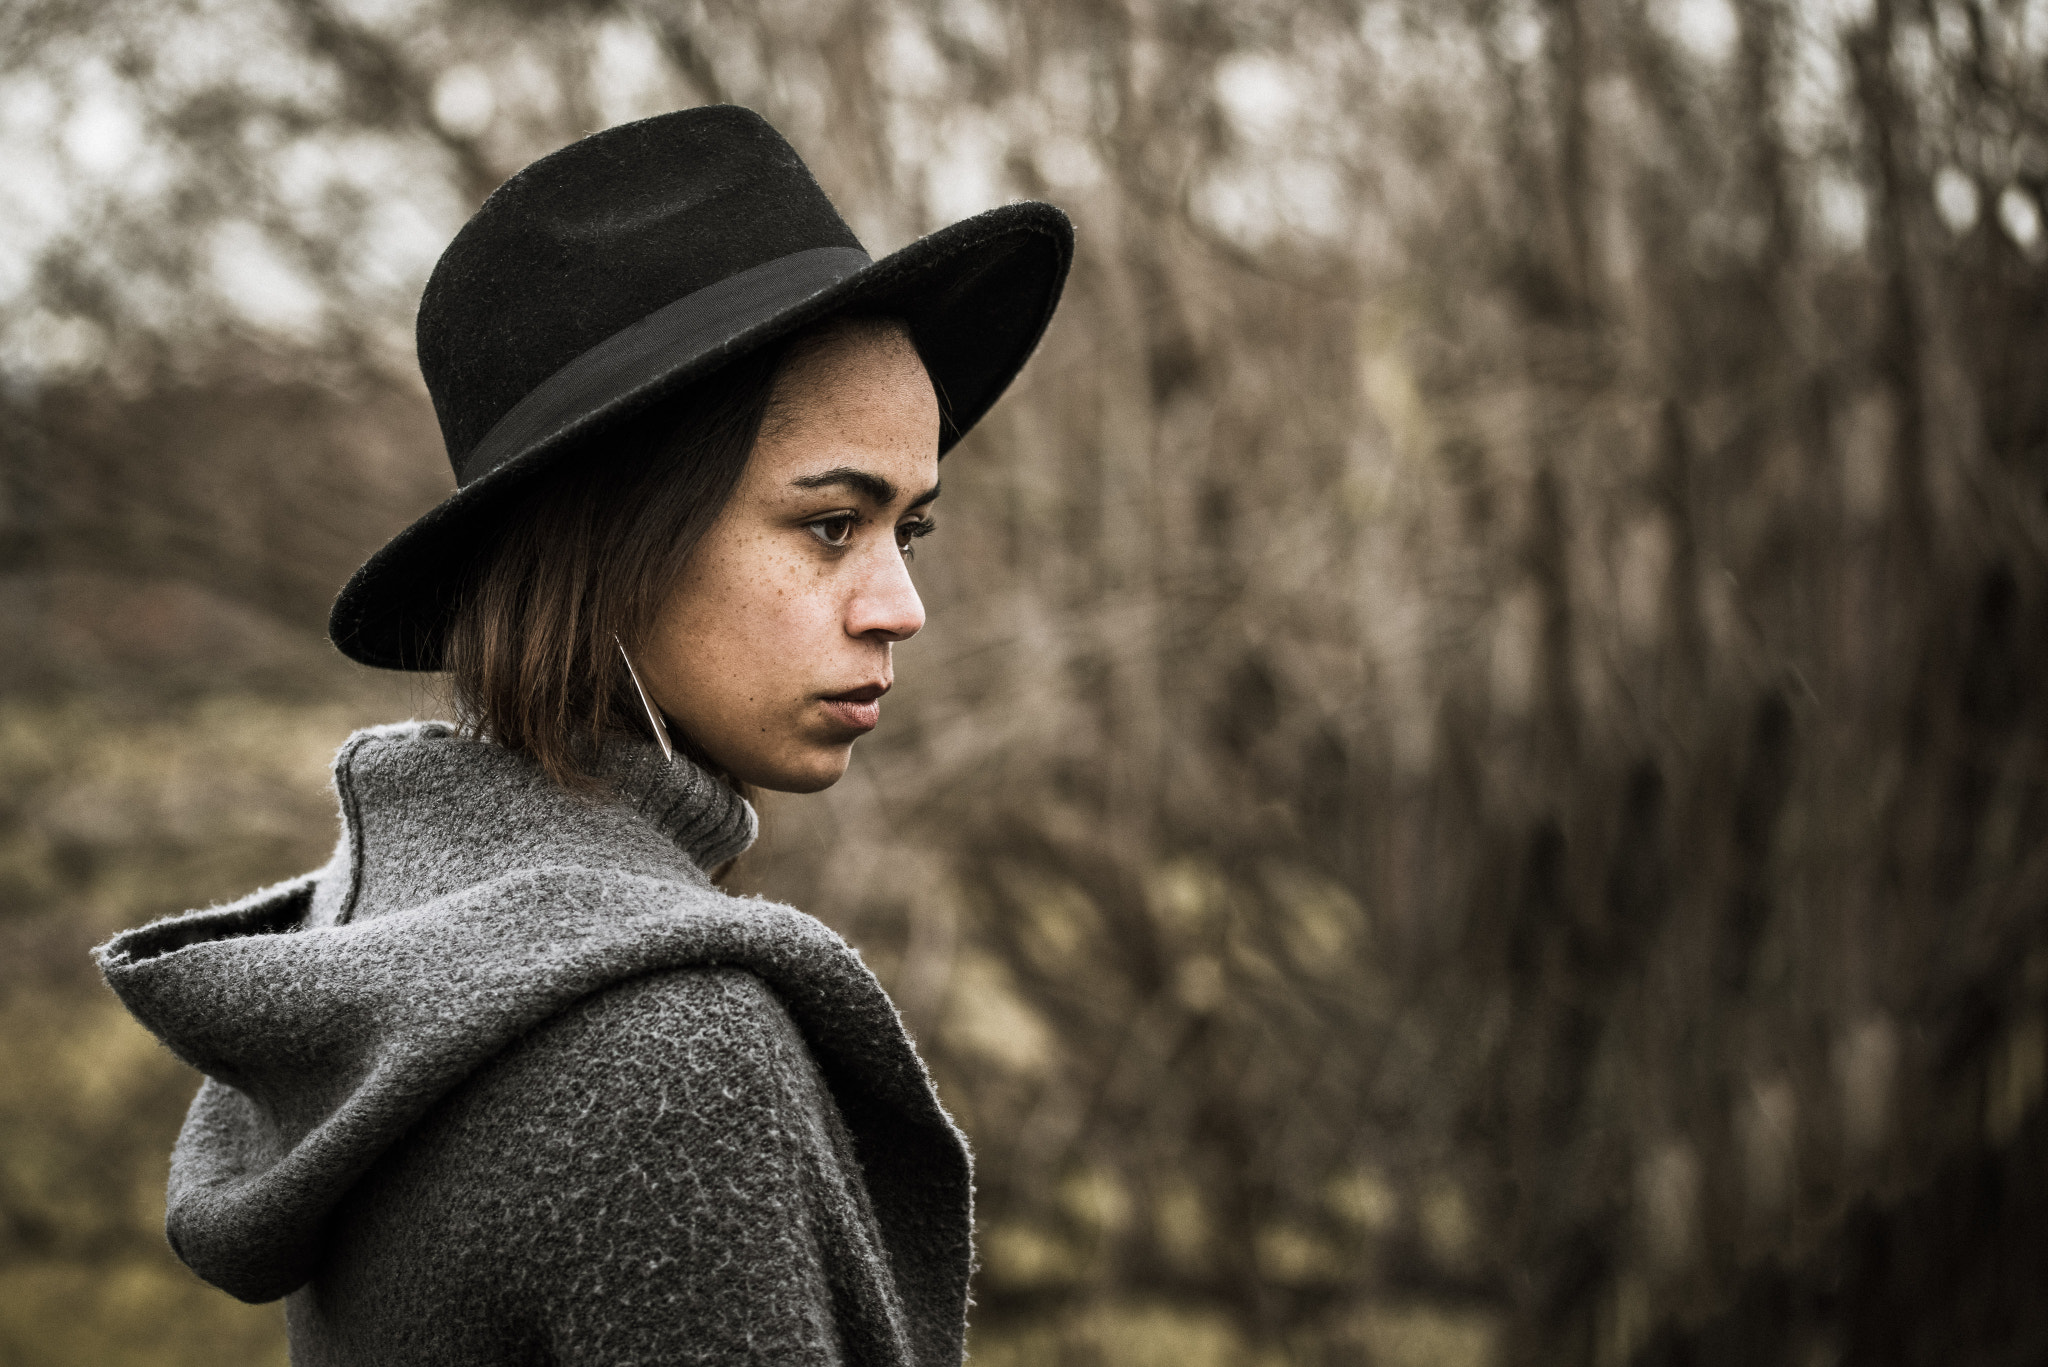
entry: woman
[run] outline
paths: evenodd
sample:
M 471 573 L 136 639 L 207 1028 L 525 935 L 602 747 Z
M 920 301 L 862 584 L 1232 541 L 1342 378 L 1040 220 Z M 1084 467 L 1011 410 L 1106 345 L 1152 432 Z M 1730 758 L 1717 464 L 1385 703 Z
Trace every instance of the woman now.
M 891 648 L 924 620 L 905 562 L 939 492 L 938 459 L 994 401 L 1034 347 L 1062 288 L 1072 233 L 1058 210 L 1028 203 L 982 214 L 872 263 L 785 142 L 747 110 L 712 107 L 608 130 L 534 164 L 495 193 L 444 254 L 422 299 L 418 343 L 459 489 L 365 564 L 337 600 L 329 630 L 343 652 L 373 666 L 450 671 L 463 724 L 407 723 L 353 736 L 334 766 L 344 832 L 328 866 L 247 899 L 124 933 L 99 951 L 109 984 L 177 1054 L 206 1075 L 171 1161 L 168 1236 L 195 1272 L 247 1301 L 284 1298 L 296 1364 L 958 1363 L 962 1348 L 971 1227 L 968 1155 L 876 981 L 835 935 L 794 909 L 723 894 L 711 880 L 757 830 L 740 785 L 813 792 L 838 779 L 891 683 Z

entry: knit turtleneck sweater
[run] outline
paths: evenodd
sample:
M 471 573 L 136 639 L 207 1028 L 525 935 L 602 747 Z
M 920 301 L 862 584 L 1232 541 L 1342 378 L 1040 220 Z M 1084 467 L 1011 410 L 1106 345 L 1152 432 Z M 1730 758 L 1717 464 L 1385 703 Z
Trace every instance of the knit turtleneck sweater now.
M 204 1077 L 171 1160 L 167 1229 L 174 1250 L 203 1278 L 247 1301 L 286 1297 L 294 1364 L 322 1364 L 845 1363 L 950 1366 L 962 1357 L 971 1221 L 968 1156 L 881 988 L 852 951 L 822 924 L 785 906 L 723 894 L 704 874 L 752 842 L 755 814 L 728 788 L 679 757 L 671 767 L 649 746 L 622 742 L 605 752 L 600 798 L 565 793 L 525 759 L 432 722 L 358 732 L 335 761 L 344 835 L 326 868 L 237 902 L 128 931 L 97 951 L 108 983 L 143 1023 Z

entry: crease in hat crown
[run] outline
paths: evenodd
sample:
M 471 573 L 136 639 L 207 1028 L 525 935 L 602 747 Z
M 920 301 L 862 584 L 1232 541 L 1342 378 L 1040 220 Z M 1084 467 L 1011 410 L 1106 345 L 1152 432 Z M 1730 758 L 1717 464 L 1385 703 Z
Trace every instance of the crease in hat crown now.
M 758 113 L 735 106 L 711 106 L 621 125 L 587 137 L 533 163 L 499 186 L 451 242 L 428 280 L 417 321 L 418 355 L 452 463 L 458 467 L 498 419 L 575 358 L 657 311 L 746 270 L 825 246 L 866 253 L 792 147 Z
M 1031 354 L 1057 303 L 1072 255 L 1072 225 L 1052 205 L 1009 204 L 941 229 L 878 261 L 871 258 L 793 148 L 758 113 L 736 106 L 710 106 L 658 116 L 595 133 L 531 164 L 497 189 L 449 244 L 425 286 L 417 323 L 418 356 L 456 478 L 457 490 L 368 559 L 341 591 L 330 617 L 330 639 L 354 660 L 390 669 L 438 669 L 441 639 L 468 570 L 525 476 L 593 449 L 607 431 L 713 374 L 722 365 L 839 310 L 861 309 L 903 316 L 944 404 L 941 455 L 986 412 Z

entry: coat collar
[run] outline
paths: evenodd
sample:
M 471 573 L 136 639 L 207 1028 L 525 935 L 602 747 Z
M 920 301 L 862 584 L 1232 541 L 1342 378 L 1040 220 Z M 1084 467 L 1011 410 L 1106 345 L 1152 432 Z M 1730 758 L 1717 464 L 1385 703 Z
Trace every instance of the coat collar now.
M 344 826 L 340 846 L 313 910 L 313 923 L 341 924 L 402 910 L 517 871 L 552 868 L 597 868 L 708 884 L 707 873 L 750 847 L 759 829 L 755 812 L 744 799 L 682 754 L 669 764 L 651 743 L 622 738 L 608 744 L 598 760 L 599 788 L 589 795 L 564 791 L 530 760 L 440 722 L 410 722 L 358 731 L 338 753 L 333 774 Z

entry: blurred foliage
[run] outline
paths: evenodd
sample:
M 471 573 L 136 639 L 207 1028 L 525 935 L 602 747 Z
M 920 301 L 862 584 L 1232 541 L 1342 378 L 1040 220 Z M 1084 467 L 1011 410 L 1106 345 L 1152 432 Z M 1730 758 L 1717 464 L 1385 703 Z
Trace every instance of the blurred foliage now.
M 0 1021 L 7 1043 L 0 1074 L 0 1363 L 37 1364 L 283 1362 L 280 1310 L 244 1306 L 204 1286 L 172 1260 L 161 1234 L 167 1159 L 193 1080 L 97 983 L 86 950 L 111 932 L 181 904 L 205 905 L 304 869 L 324 857 L 336 825 L 323 781 L 333 736 L 375 710 L 338 704 L 292 705 L 249 696 L 218 695 L 163 708 L 146 720 L 97 699 L 7 702 L 0 715 L 0 954 L 6 964 Z
M 962 446 L 920 578 L 932 611 L 880 730 L 830 794 L 774 804 L 746 879 L 841 926 L 888 981 L 980 1155 L 976 1358 L 996 1363 L 1668 1363 L 2040 1361 L 2048 1314 L 2028 1282 L 2048 1234 L 2048 844 L 2048 626 L 2047 16 L 2019 0 L 863 0 L 523 3 L 435 0 L 18 0 L 0 16 L 0 450 L 3 1013 L 40 1046 L 7 1063 L 0 1258 L 0 1342 L 26 1362 L 175 1350 L 121 1316 L 160 1316 L 196 1337 L 275 1334 L 169 1264 L 150 1209 L 184 1085 L 92 987 L 82 948 L 111 929 L 312 865 L 330 832 L 317 761 L 354 724 L 432 705 L 337 662 L 317 638 L 327 596 L 363 554 L 446 488 L 406 339 L 407 310 L 438 247 L 497 179 L 586 129 L 706 99 L 750 103 L 787 131 L 874 250 L 1016 194 L 1052 198 L 1075 214 L 1082 244 L 1065 308 L 1015 394 Z

